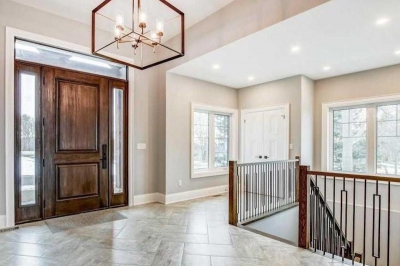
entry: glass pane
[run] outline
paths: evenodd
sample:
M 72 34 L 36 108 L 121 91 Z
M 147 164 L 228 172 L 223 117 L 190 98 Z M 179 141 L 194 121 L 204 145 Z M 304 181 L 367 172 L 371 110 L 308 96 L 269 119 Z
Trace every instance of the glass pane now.
M 359 172 L 366 172 L 366 154 L 367 150 L 366 133 L 366 108 L 354 108 L 356 109 L 351 109 L 335 111 L 333 113 L 333 164 L 333 171 Z
M 377 107 L 377 129 L 378 133 L 377 138 L 377 173 L 380 174 L 396 175 L 400 175 L 400 137 L 399 126 L 400 122 L 398 119 L 398 115 L 399 105 L 389 105 L 385 106 L 381 106 Z
M 36 132 L 35 128 L 36 120 L 35 113 L 36 109 L 35 107 L 36 77 L 33 75 L 25 74 L 21 74 L 20 79 L 20 104 L 21 108 L 20 133 L 20 142 L 21 148 L 20 161 L 21 185 L 20 183 L 21 205 L 23 206 L 36 204 L 36 171 L 35 166 L 36 162 L 35 149 L 35 142 Z
M 124 99 L 123 90 L 119 89 L 114 89 L 113 92 L 113 137 L 112 141 L 113 145 L 113 159 L 112 164 L 113 174 L 113 186 L 115 195 L 116 194 L 125 192 L 123 190 L 124 185 L 123 181 L 124 173 L 123 168 L 124 170 L 124 134 Z
M 85 55 L 48 46 L 25 41 L 17 40 L 16 43 L 16 47 L 15 51 L 16 59 L 48 65 L 90 73 L 126 80 L 127 70 L 125 65 L 115 63 L 89 55 Z
M 397 110 L 397 106 L 395 105 L 388 105 L 386 106 L 379 106 L 377 109 L 377 117 L 378 121 L 385 121 L 392 120 L 396 120 Z
M 218 168 L 219 167 L 227 167 L 229 162 L 228 163 L 229 157 L 229 116 L 225 115 L 219 115 L 215 114 L 214 117 L 215 136 L 214 134 L 215 142 L 215 150 L 214 167 Z
M 209 117 L 208 113 L 198 112 L 194 112 L 194 130 L 193 134 L 194 134 L 193 138 L 194 144 L 194 170 L 203 169 L 209 169 Z

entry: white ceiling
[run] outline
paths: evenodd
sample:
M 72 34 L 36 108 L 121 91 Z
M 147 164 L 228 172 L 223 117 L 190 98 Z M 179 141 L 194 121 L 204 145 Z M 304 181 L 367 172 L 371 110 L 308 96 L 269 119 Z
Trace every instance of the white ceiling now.
M 13 1 L 52 13 L 74 20 L 91 25 L 91 11 L 97 6 L 105 0 L 30 0 L 11 0 Z M 185 26 L 188 28 L 225 6 L 234 1 L 235 0 L 214 0 L 210 1 L 198 0 L 169 0 L 170 3 L 185 13 Z M 132 0 L 124 0 L 128 4 L 132 3 Z M 141 0 L 144 4 L 150 0 Z M 130 11 L 130 8 L 125 9 Z M 149 14 L 150 10 L 148 10 Z
M 332 1 L 235 42 L 175 68 L 171 72 L 235 88 L 241 88 L 293 76 L 302 74 L 316 80 L 400 63 L 400 55 L 395 56 L 395 51 L 400 51 L 400 0 L 333 0 Z M 390 19 L 387 24 L 378 26 L 375 21 L 384 18 Z M 290 50 L 296 46 L 300 47 L 300 52 L 294 53 Z M 212 67 L 216 64 L 220 65 L 219 70 Z M 327 66 L 331 67 L 329 71 L 323 70 Z M 255 78 L 251 81 L 247 80 L 250 76 Z

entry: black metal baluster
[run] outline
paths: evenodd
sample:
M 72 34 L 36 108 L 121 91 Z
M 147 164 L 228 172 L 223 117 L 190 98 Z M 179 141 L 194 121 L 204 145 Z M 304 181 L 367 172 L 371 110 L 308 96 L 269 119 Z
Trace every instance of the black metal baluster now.
M 336 221 L 335 211 L 336 207 L 336 201 L 335 197 L 336 191 L 336 177 L 333 177 L 333 217 L 332 222 L 333 224 L 332 229 L 332 233 L 335 237 Z M 336 254 L 336 236 L 333 240 L 333 248 L 334 252 L 332 253 L 332 257 L 333 259 Z
M 326 231 L 326 223 L 327 209 L 326 192 L 326 174 L 324 177 L 324 205 L 323 222 L 323 254 L 325 257 L 326 249 L 326 235 L 325 237 Z
M 388 185 L 388 220 L 387 243 L 387 266 L 390 266 L 390 216 L 391 208 L 390 210 L 391 193 L 391 183 L 389 180 Z
M 372 255 L 375 259 L 375 266 L 377 266 L 377 261 L 380 257 L 380 253 L 381 235 L 381 195 L 379 195 L 378 186 L 379 183 L 377 179 L 376 184 L 376 192 L 373 196 L 373 217 L 372 246 Z M 376 198 L 380 199 L 379 200 L 379 206 L 378 211 L 379 209 L 378 215 L 379 213 L 378 220 L 378 254 L 375 254 L 375 232 L 376 206 Z
M 356 201 L 356 180 L 357 179 L 353 178 L 353 218 L 352 241 L 352 265 L 354 265 L 355 255 L 355 219 L 356 215 L 355 214 L 356 210 L 355 205 L 356 207 L 355 199 Z
M 365 178 L 364 183 L 364 223 L 363 240 L 363 265 L 365 265 L 366 255 L 365 251 L 366 247 L 366 205 L 367 187 L 367 181 Z

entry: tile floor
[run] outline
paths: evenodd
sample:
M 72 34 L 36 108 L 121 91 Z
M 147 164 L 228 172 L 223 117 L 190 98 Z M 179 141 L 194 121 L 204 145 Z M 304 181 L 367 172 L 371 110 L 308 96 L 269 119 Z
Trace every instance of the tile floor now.
M 127 217 L 126 219 L 110 222 L 53 233 L 44 221 L 25 225 L 16 231 L 0 233 L 0 265 L 25 265 L 30 266 L 41 265 L 160 265 L 211 266 L 289 265 L 338 266 L 342 264 L 312 253 L 250 232 L 227 224 L 227 195 L 222 196 L 204 198 L 165 206 L 160 204 L 150 204 L 136 207 L 115 209 L 107 212 L 117 212 Z

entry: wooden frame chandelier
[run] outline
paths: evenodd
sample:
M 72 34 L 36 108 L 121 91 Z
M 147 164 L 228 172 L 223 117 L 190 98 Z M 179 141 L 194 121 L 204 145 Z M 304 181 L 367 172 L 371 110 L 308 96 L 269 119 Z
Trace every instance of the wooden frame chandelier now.
M 142 2 L 147 0 L 123 0 L 133 5 L 127 6 L 125 10 L 132 12 L 132 23 L 131 28 L 124 25 L 124 15 L 125 11 L 115 13 L 115 19 L 105 15 L 101 12 L 112 2 L 117 0 L 105 0 L 92 11 L 92 54 L 107 59 L 111 61 L 129 66 L 138 69 L 143 70 L 184 56 L 185 52 L 185 36 L 184 13 L 165 0 L 152 0 L 160 3 L 176 14 L 176 17 L 165 22 L 161 16 L 154 21 L 150 22 L 156 25 L 154 29 L 149 29 L 148 16 L 147 10 L 142 7 Z M 164 28 L 169 21 L 175 19 L 180 19 L 180 49 L 174 49 L 163 43 L 163 38 L 165 34 Z M 96 19 L 96 15 L 104 18 L 109 22 L 113 22 L 114 39 L 110 38 L 110 42 L 102 45 L 97 49 L 98 43 L 96 43 L 96 29 L 101 27 Z M 166 58 L 162 58 L 157 61 L 145 64 L 143 50 L 144 48 L 151 49 L 153 53 L 157 53 L 162 48 L 167 50 L 170 55 Z M 122 46 L 128 46 L 132 48 L 132 62 L 127 61 L 118 56 L 114 56 L 114 54 L 106 51 L 105 49 L 110 47 L 118 49 Z M 140 53 L 140 60 L 133 61 L 133 57 Z

